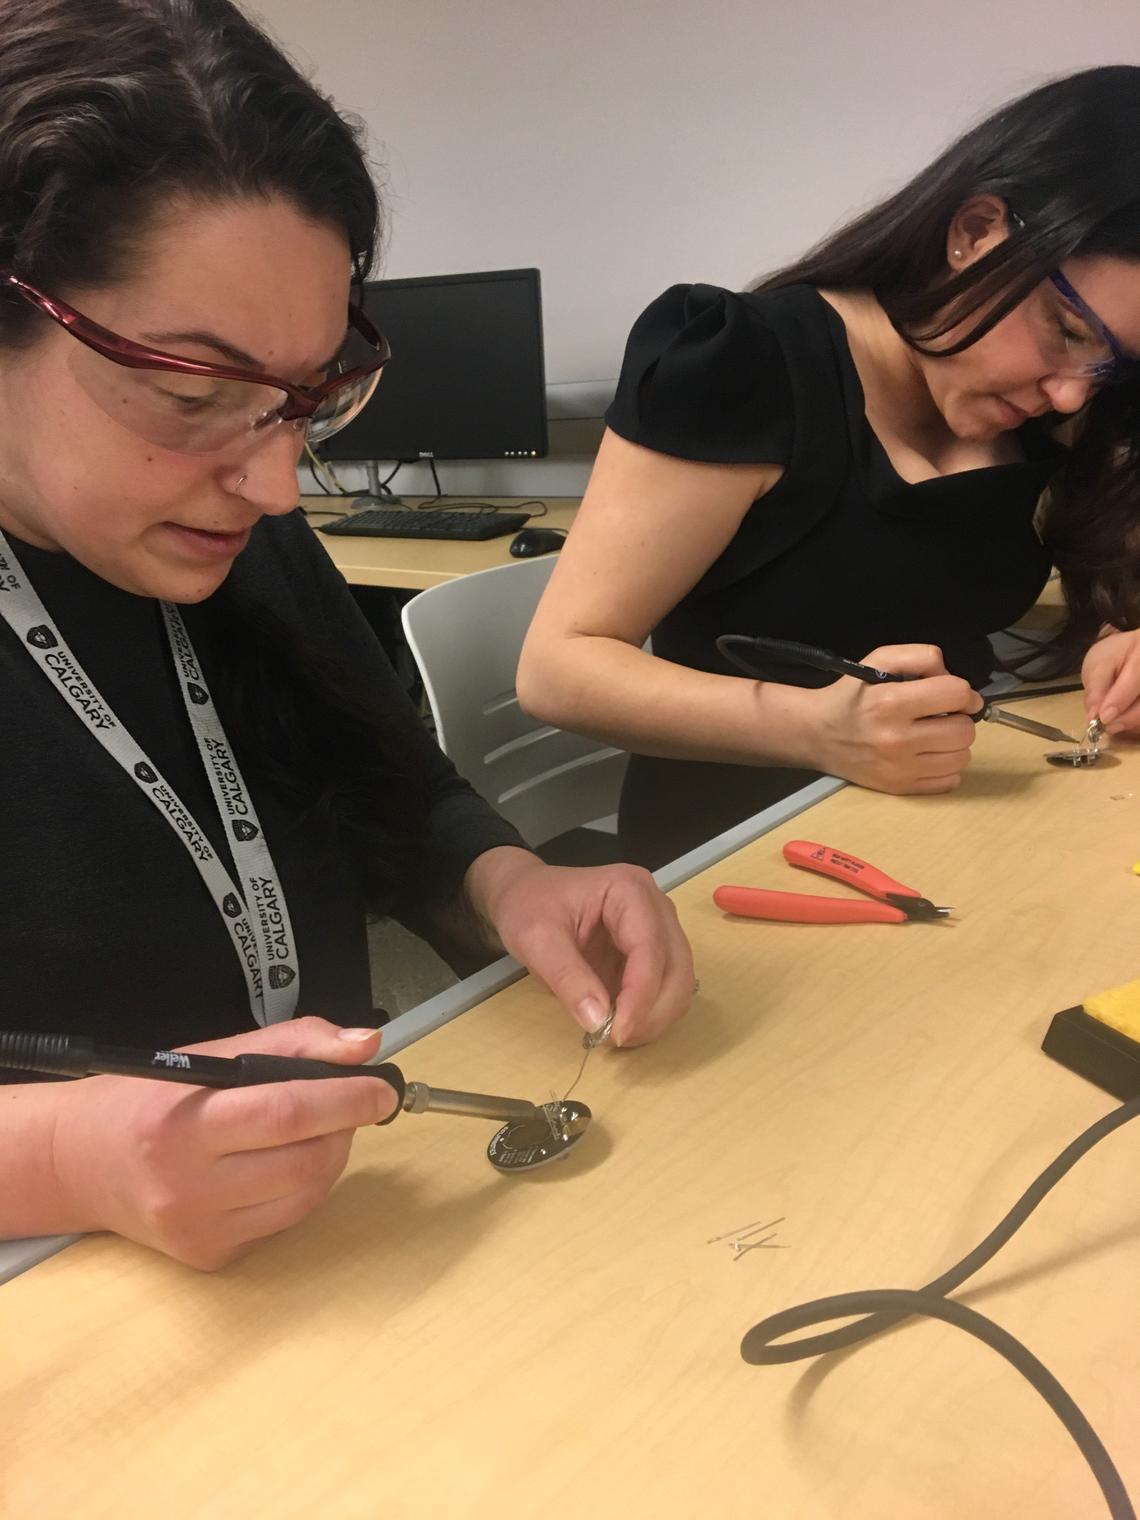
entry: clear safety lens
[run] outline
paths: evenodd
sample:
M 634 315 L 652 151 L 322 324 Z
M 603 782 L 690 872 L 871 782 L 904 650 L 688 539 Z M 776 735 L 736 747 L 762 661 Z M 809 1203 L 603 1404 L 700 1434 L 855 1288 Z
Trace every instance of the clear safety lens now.
M 139 437 L 162 448 L 181 453 L 210 453 L 223 449 L 246 434 L 275 426 L 291 402 L 287 393 L 273 386 L 167 371 L 127 367 L 102 356 L 82 343 L 75 343 L 69 360 L 72 373 L 83 391 L 109 417 Z M 356 417 L 375 391 L 381 370 L 374 370 L 331 393 L 311 418 L 293 420 L 293 426 L 315 443 L 327 438 Z M 325 376 L 314 375 L 303 383 L 313 386 L 374 362 L 377 351 L 353 330 L 335 364 Z

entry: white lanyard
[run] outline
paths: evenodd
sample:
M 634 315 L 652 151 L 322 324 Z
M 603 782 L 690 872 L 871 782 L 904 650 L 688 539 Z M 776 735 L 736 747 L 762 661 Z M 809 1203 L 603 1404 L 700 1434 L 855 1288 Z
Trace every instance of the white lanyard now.
M 38 594 L 26 579 L 7 539 L 0 531 L 0 612 L 61 696 L 164 817 L 190 855 L 230 935 L 245 977 L 253 1017 L 261 1025 L 288 1019 L 295 1012 L 299 990 L 297 954 L 284 895 L 252 801 L 203 678 L 179 608 L 163 602 L 161 608 L 188 715 L 218 811 L 230 837 L 232 853 L 244 891 L 238 887 L 191 813 L 99 694 L 49 616 Z

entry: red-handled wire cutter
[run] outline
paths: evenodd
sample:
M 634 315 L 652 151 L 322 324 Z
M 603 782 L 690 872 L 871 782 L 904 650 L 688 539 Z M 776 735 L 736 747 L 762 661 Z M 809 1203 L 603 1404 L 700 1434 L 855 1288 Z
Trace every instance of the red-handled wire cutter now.
M 714 902 L 726 912 L 747 917 L 798 923 L 848 923 L 867 922 L 900 923 L 912 920 L 930 920 L 948 915 L 952 909 L 935 905 L 912 888 L 895 881 L 865 861 L 829 846 L 796 839 L 784 845 L 783 856 L 792 865 L 850 883 L 875 901 L 821 897 L 757 888 L 723 885 L 714 890 Z

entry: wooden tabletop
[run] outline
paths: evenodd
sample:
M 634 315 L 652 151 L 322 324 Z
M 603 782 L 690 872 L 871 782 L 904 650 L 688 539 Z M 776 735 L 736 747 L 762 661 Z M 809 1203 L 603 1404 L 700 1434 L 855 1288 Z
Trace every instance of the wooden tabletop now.
M 508 551 L 513 533 L 482 541 L 344 537 L 317 534 L 320 540 L 348 582 L 355 585 L 421 590 L 470 573 L 513 562 Z M 544 498 L 547 514 L 531 516 L 530 527 L 570 528 L 579 503 L 579 498 Z M 303 497 L 300 502 L 314 528 L 342 514 L 347 503 L 335 504 L 323 497 Z M 541 513 L 541 506 L 522 506 L 527 499 L 486 497 L 487 504 Z M 430 502 L 430 498 L 404 498 L 410 507 Z
M 652 1048 L 593 1054 L 577 1092 L 596 1122 L 567 1161 L 523 1177 L 497 1175 L 484 1157 L 492 1126 L 475 1120 L 413 1115 L 358 1136 L 349 1173 L 313 1219 L 222 1274 L 203 1277 L 117 1238 L 90 1238 L 0 1289 L 0 1512 L 17 1516 L 384 1519 L 750 1515 L 781 1520 L 1070 1520 L 1102 1514 L 1100 1495 L 1066 1433 L 1029 1385 L 993 1353 L 947 1325 L 919 1322 L 825 1363 L 755 1369 L 739 1358 L 741 1335 L 764 1315 L 812 1297 L 861 1288 L 919 1286 L 958 1258 L 994 1225 L 1043 1166 L 1114 1101 L 1039 1052 L 1052 1013 L 1139 972 L 1140 754 L 1129 749 L 1084 772 L 1047 767 L 1039 742 L 987 723 L 959 795 L 898 800 L 849 787 L 675 892 L 696 952 L 701 989 L 687 1020 Z M 1088 1156 L 962 1297 L 1025 1341 L 1084 1408 L 1135 1495 L 1140 1494 L 1140 1215 L 1135 1197 L 1140 1134 L 1126 1128 Z M 409 1079 L 542 1098 L 565 1090 L 579 1064 L 578 1038 L 546 994 L 527 979 L 401 1055 Z M 858 853 L 956 912 L 935 925 L 787 926 L 726 919 L 709 898 L 724 880 L 841 896 L 845 888 L 787 867 L 779 847 L 798 836 Z M 735 1258 L 729 1234 L 782 1215 L 773 1245 Z M 1020 710 L 1077 727 L 1077 696 L 1026 702 Z

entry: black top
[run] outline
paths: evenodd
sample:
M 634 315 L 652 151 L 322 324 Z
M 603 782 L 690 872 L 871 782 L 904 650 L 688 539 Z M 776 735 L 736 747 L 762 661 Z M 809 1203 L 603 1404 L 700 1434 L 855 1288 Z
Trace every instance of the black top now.
M 106 1042 L 164 1047 L 254 1028 L 245 982 L 230 939 L 190 857 L 165 821 L 56 692 L 5 621 L 0 620 L 0 960 L 3 990 L 0 1027 L 92 1035 Z M 299 512 L 286 519 L 262 520 L 232 571 L 231 582 L 297 630 L 332 641 L 414 737 L 430 787 L 431 806 L 423 848 L 425 878 L 441 897 L 456 891 L 469 864 L 487 848 L 523 842 L 457 774 L 424 729 L 346 586 Z M 115 588 L 66 555 L 44 552 L 13 539 L 17 558 L 74 652 L 111 708 L 171 782 L 233 874 L 232 858 L 184 709 L 157 603 Z M 362 890 L 355 871 L 315 819 L 300 824 L 281 803 L 251 786 L 292 916 L 300 967 L 299 1014 L 315 1013 L 344 1024 L 368 1024 L 372 1004 Z M 182 610 L 209 686 L 220 658 L 239 659 L 241 652 L 214 647 L 210 600 Z
M 739 295 L 708 285 L 674 286 L 648 307 L 631 332 L 617 393 L 605 420 L 617 434 L 658 452 L 696 461 L 780 464 L 784 472 L 776 486 L 753 505 L 725 552 L 653 632 L 654 653 L 681 664 L 722 674 L 738 674 L 716 653 L 715 638 L 722 633 L 760 634 L 806 642 L 859 660 L 880 644 L 922 642 L 940 645 L 948 668 L 977 687 L 985 683 L 994 664 L 987 635 L 1012 623 L 1034 603 L 1049 573 L 1049 556 L 1032 526 L 1038 498 L 1065 453 L 1037 423 L 1019 429 L 1025 460 L 909 484 L 898 475 L 866 418 L 864 397 L 842 320 L 814 288 L 803 286 Z M 658 865 L 801 785 L 811 773 L 635 757 L 626 776 L 621 829 L 629 857 Z M 796 684 L 828 679 L 797 671 Z

